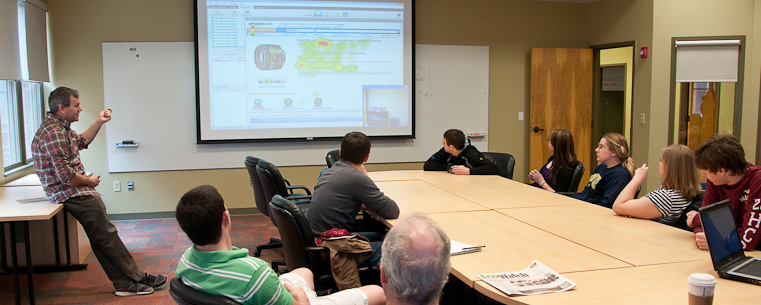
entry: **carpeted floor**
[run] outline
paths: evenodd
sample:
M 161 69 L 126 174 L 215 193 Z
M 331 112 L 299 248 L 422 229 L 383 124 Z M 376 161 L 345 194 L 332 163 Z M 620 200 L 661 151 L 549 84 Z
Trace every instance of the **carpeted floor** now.
M 85 271 L 46 273 L 34 273 L 34 287 L 36 304 L 174 304 L 166 285 L 150 295 L 143 296 L 123 297 L 115 296 L 113 287 L 93 254 L 90 254 L 86 260 L 88 267 Z M 170 279 L 174 276 L 178 261 L 181 255 L 191 244 L 174 219 L 119 221 L 113 222 L 119 230 L 119 234 L 141 268 L 150 273 L 163 273 L 169 275 Z M 270 237 L 280 237 L 277 229 L 266 216 L 259 215 L 250 215 L 246 216 L 233 216 L 232 240 L 234 245 L 243 248 L 247 248 L 252 256 L 256 245 L 267 243 Z M 14 297 L 12 279 L 10 273 L 0 273 L 0 304 L 13 304 Z M 260 258 L 266 261 L 283 258 L 281 249 L 263 250 Z M 26 275 L 20 275 L 22 302 L 28 304 Z

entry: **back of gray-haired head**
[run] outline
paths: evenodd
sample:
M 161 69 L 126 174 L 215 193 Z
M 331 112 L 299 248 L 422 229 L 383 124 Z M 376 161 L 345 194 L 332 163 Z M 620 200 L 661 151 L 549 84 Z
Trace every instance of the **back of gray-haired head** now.
M 389 287 L 394 293 L 399 302 L 413 304 L 428 304 L 438 299 L 450 273 L 450 244 L 448 236 L 434 221 L 421 214 L 416 213 L 398 222 L 388 233 L 383 243 L 381 263 Z

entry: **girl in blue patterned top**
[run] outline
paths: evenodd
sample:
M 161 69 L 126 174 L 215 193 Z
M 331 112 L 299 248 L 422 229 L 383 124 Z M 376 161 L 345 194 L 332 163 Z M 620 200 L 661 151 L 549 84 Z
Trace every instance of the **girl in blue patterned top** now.
M 659 173 L 661 177 L 661 185 L 654 191 L 638 199 L 634 198 L 635 193 L 646 177 L 649 169 L 646 164 L 636 170 L 633 178 L 615 200 L 613 207 L 614 212 L 619 215 L 647 219 L 652 219 L 658 222 L 670 225 L 674 225 L 686 207 L 691 203 L 692 199 L 700 193 L 700 189 L 697 170 L 694 164 L 693 153 L 686 145 L 676 144 L 667 147 L 663 150 L 659 166 Z

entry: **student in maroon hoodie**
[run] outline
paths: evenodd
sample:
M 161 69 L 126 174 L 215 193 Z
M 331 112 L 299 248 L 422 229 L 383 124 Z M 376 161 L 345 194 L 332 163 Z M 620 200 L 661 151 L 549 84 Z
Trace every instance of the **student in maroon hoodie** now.
M 746 162 L 744 150 L 737 138 L 731 135 L 715 135 L 701 144 L 695 152 L 695 163 L 701 174 L 707 178 L 707 185 L 702 206 L 706 206 L 728 198 L 731 202 L 739 236 L 745 250 L 761 249 L 761 187 L 761 167 Z M 690 212 L 687 219 L 688 225 L 694 227 L 696 245 L 701 249 L 707 250 L 708 246 L 699 217 L 696 212 Z

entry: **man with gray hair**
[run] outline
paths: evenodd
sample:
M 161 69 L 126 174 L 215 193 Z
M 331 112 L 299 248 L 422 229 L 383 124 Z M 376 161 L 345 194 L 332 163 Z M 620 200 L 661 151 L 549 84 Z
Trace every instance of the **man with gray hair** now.
M 419 213 L 415 213 L 397 223 L 388 233 L 382 248 L 382 255 L 380 264 L 381 280 L 388 304 L 414 304 L 419 305 L 438 304 L 442 290 L 448 279 L 450 271 L 450 242 L 448 236 L 434 221 Z

